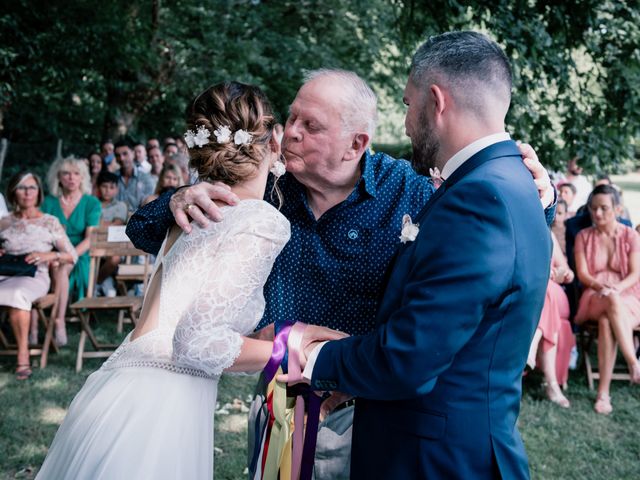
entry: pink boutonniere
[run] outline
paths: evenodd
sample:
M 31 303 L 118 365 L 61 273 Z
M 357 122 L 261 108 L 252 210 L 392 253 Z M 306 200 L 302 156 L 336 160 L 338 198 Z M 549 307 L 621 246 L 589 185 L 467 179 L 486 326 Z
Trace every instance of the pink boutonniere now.
M 434 167 L 429 169 L 430 176 L 434 185 L 436 189 L 442 184 L 444 180 L 442 179 L 441 174 L 438 168 Z

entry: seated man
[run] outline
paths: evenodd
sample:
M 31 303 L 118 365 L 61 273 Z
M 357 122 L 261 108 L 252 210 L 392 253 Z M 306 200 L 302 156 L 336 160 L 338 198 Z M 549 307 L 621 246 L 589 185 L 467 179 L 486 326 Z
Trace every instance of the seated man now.
M 140 205 L 143 199 L 152 194 L 155 187 L 155 180 L 149 175 L 139 170 L 134 163 L 134 154 L 132 144 L 133 143 L 125 139 L 117 143 L 115 147 L 115 152 L 116 160 L 120 166 L 118 173 L 118 192 L 116 198 L 126 203 L 130 214 L 134 212 Z

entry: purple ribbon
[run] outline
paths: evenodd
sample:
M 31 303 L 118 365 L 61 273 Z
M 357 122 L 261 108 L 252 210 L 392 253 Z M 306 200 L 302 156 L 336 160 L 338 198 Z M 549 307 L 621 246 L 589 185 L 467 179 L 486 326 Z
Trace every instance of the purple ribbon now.
M 273 344 L 271 357 L 264 368 L 265 384 L 268 385 L 274 377 L 287 351 L 287 342 L 290 330 L 291 330 L 292 324 L 285 324 L 282 328 L 275 336 Z
M 302 464 L 300 470 L 300 480 L 308 480 L 312 479 L 319 422 L 320 408 L 323 400 L 312 391 L 310 391 L 308 399 L 307 423 L 305 431 L 304 443 L 302 457 Z

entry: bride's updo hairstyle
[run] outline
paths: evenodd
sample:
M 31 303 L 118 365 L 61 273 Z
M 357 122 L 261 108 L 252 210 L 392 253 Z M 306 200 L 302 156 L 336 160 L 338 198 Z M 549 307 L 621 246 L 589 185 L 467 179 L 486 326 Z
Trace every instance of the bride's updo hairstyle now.
M 200 146 L 196 145 L 189 148 L 190 166 L 197 170 L 200 180 L 219 181 L 231 186 L 250 178 L 256 173 L 260 164 L 268 153 L 270 140 L 275 122 L 271 105 L 265 95 L 258 87 L 235 82 L 225 82 L 210 87 L 195 98 L 186 109 L 187 128 L 194 133 L 203 127 L 211 133 L 208 142 Z M 228 127 L 231 132 L 229 140 L 224 143 L 219 143 L 214 132 L 222 127 Z M 247 143 L 235 144 L 233 135 L 240 129 L 251 135 L 251 140 Z

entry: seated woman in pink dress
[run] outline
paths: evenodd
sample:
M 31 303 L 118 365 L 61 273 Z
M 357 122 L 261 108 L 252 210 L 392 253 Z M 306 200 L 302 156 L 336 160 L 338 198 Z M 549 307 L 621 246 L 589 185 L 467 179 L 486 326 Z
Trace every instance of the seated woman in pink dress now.
M 612 411 L 609 389 L 617 354 L 616 343 L 620 344 L 620 349 L 629 369 L 632 383 L 640 383 L 640 363 L 636 357 L 633 342 L 633 329 L 640 324 L 640 237 L 636 231 L 616 221 L 616 208 L 619 204 L 619 193 L 610 185 L 600 185 L 594 189 L 589 198 L 588 206 L 594 226 L 581 231 L 576 238 L 575 249 L 576 270 L 579 279 L 585 289 L 581 297 L 575 321 L 578 325 L 587 321 L 597 321 L 599 326 L 598 335 L 598 363 L 600 378 L 596 400 L 594 407 L 597 413 L 607 414 Z
M 558 356 L 561 344 L 563 353 L 570 352 L 574 341 L 570 328 L 563 328 L 563 322 L 568 324 L 569 310 L 568 300 L 565 293 L 560 284 L 573 282 L 574 274 L 570 269 L 555 236 L 552 232 L 553 252 L 550 278 L 546 293 L 545 302 L 541 314 L 540 320 L 532 341 L 527 362 L 528 367 L 532 369 L 538 364 L 544 372 L 546 394 L 548 399 L 564 408 L 568 408 L 570 404 L 569 400 L 563 395 L 559 385 L 559 376 L 562 383 L 567 381 L 568 361 L 567 355 Z
M 17 358 L 16 379 L 25 381 L 31 374 L 29 357 L 28 340 L 32 303 L 47 293 L 50 287 L 49 264 L 53 263 L 73 265 L 77 259 L 77 255 L 62 226 L 56 218 L 41 212 L 39 206 L 43 200 L 42 184 L 38 176 L 31 172 L 27 171 L 14 175 L 9 181 L 7 199 L 13 208 L 11 214 L 0 220 L 0 238 L 2 245 L 0 249 L 0 257 L 6 254 L 17 255 L 26 255 L 25 262 L 37 266 L 35 275 L 0 276 L 0 306 L 8 308 L 8 314 L 17 345 Z

